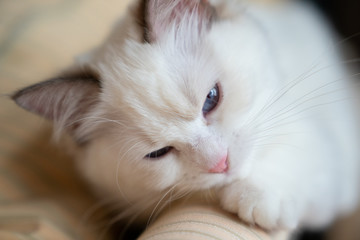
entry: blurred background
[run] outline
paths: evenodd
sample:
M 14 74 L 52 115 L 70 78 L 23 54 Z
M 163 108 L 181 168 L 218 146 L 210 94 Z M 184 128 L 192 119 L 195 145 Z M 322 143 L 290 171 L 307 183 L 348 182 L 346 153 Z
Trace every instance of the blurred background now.
M 108 33 L 115 20 L 123 13 L 130 0 L 28 0 L 24 1 L 16 0 L 0 0 L 0 127 L 0 217 L 20 215 L 35 216 L 32 221 L 40 226 L 45 224 L 38 219 L 39 210 L 47 210 L 41 216 L 45 219 L 50 219 L 63 227 L 59 231 L 69 238 L 60 239 L 78 239 L 70 237 L 78 234 L 84 236 L 88 240 L 97 235 L 86 232 L 90 227 L 90 221 L 78 221 L 78 216 L 89 215 L 88 210 L 96 201 L 92 199 L 86 187 L 76 173 L 70 159 L 49 142 L 51 134 L 51 126 L 36 116 L 27 113 L 14 105 L 6 95 L 24 86 L 52 77 L 73 62 L 73 57 L 100 43 Z M 312 2 L 317 6 L 329 20 L 340 35 L 340 39 L 345 39 L 350 45 L 351 58 L 357 58 L 360 54 L 360 0 L 298 0 Z M 360 240 L 360 223 L 354 218 L 339 222 L 333 229 L 327 239 Z M 313 232 L 303 235 L 303 239 L 325 240 L 326 233 Z M 62 206 L 68 210 L 61 219 L 66 221 L 59 222 L 59 209 L 50 203 L 55 199 Z M 22 228 L 23 225 L 15 224 L 14 227 L 21 232 L 30 232 L 29 228 Z M 46 239 L 46 233 L 39 228 L 33 232 Z M 0 224 L 0 239 L 11 239 L 2 237 L 4 233 L 3 225 Z M 85 229 L 85 233 L 79 233 L 80 229 Z M 53 215 L 57 215 L 56 219 L 52 219 Z M 92 228 L 95 232 L 100 229 Z M 282 1 L 280 0 L 265 0 L 269 1 Z
M 354 52 L 355 51 L 358 57 L 360 53 L 360 1 L 356 0 L 306 0 L 313 3 L 323 12 L 339 33 L 343 38 L 350 38 L 349 40 L 355 48 Z

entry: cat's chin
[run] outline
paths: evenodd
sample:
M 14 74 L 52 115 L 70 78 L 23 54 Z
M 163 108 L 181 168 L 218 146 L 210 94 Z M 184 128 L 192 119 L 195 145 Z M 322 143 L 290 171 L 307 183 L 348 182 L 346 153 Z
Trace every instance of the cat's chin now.
M 248 175 L 250 171 L 250 163 L 249 166 L 241 165 L 235 162 L 233 166 L 230 162 L 227 172 L 220 173 L 205 173 L 200 176 L 194 181 L 189 182 L 188 187 L 189 185 L 189 188 L 194 190 L 194 188 L 199 191 L 212 189 L 213 188 L 220 188 L 234 181 L 239 180 L 245 179 Z

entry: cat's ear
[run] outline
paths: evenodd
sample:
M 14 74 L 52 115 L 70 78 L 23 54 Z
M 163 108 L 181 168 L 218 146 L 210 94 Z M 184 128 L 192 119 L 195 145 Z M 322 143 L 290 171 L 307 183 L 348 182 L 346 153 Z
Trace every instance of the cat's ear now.
M 148 42 L 153 42 L 161 38 L 168 31 L 170 26 L 176 26 L 182 23 L 188 23 L 189 28 L 195 28 L 195 31 L 201 32 L 209 29 L 213 20 L 215 17 L 215 11 L 214 9 L 207 0 L 142 0 L 140 6 L 142 17 L 141 15 L 142 24 L 144 28 L 144 39 Z
M 82 118 L 84 118 L 91 108 L 99 101 L 100 83 L 94 74 L 80 74 L 66 75 L 63 77 L 54 78 L 25 88 L 16 92 L 12 95 L 12 99 L 20 106 L 25 109 L 55 122 L 60 127 L 71 131 L 75 129 L 80 125 Z

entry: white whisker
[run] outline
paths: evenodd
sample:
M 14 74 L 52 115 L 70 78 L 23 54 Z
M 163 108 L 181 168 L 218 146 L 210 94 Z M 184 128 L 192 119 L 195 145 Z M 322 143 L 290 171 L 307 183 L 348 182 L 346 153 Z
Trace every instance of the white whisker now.
M 166 191 L 156 204 L 151 213 L 149 217 L 147 222 L 147 226 L 149 226 L 152 220 L 153 216 L 158 208 L 159 206 L 162 202 L 168 195 L 170 193 L 180 184 L 180 182 L 176 184 L 171 187 L 170 189 Z
M 297 112 L 288 116 L 277 121 L 271 125 L 270 126 L 266 126 L 266 128 L 262 129 L 259 130 L 263 131 L 267 131 L 276 128 L 291 124 L 292 124 L 302 119 L 300 119 L 298 118 L 292 121 L 286 122 L 282 122 L 300 114 L 301 113 L 308 111 L 315 108 L 324 106 L 343 101 L 346 101 L 350 99 L 348 98 L 342 98 L 344 99 L 340 99 L 328 102 L 322 103 L 321 103 L 308 107 Z
M 120 178 L 119 177 L 120 163 L 121 165 L 122 160 L 126 155 L 127 154 L 138 145 L 143 143 L 143 141 L 139 141 L 134 144 L 125 151 L 123 152 L 121 148 L 119 151 L 119 155 L 120 154 L 122 153 L 122 156 L 118 158 L 116 168 L 116 175 L 115 177 L 117 188 L 119 192 L 122 196 L 125 199 L 123 200 L 127 201 L 130 205 L 131 201 L 129 201 L 121 189 L 121 187 L 119 181 Z

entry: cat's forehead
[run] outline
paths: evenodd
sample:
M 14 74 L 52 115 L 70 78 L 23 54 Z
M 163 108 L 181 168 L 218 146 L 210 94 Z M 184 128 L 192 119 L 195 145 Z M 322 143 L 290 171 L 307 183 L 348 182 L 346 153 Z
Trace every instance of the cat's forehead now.
M 122 113 L 124 111 L 128 118 L 135 118 L 139 121 L 153 121 L 156 128 L 161 123 L 163 125 L 172 121 L 189 121 L 194 120 L 202 114 L 201 109 L 208 92 L 218 80 L 218 73 L 216 65 L 212 61 L 209 54 L 204 46 L 198 46 L 198 48 L 186 49 L 181 49 L 172 47 L 165 44 L 161 45 L 140 44 L 136 42 L 128 41 L 122 49 L 114 49 L 107 53 L 107 58 L 101 63 L 99 68 L 101 72 L 104 90 L 108 102 L 114 107 L 118 107 Z M 145 124 L 152 126 L 152 122 Z

